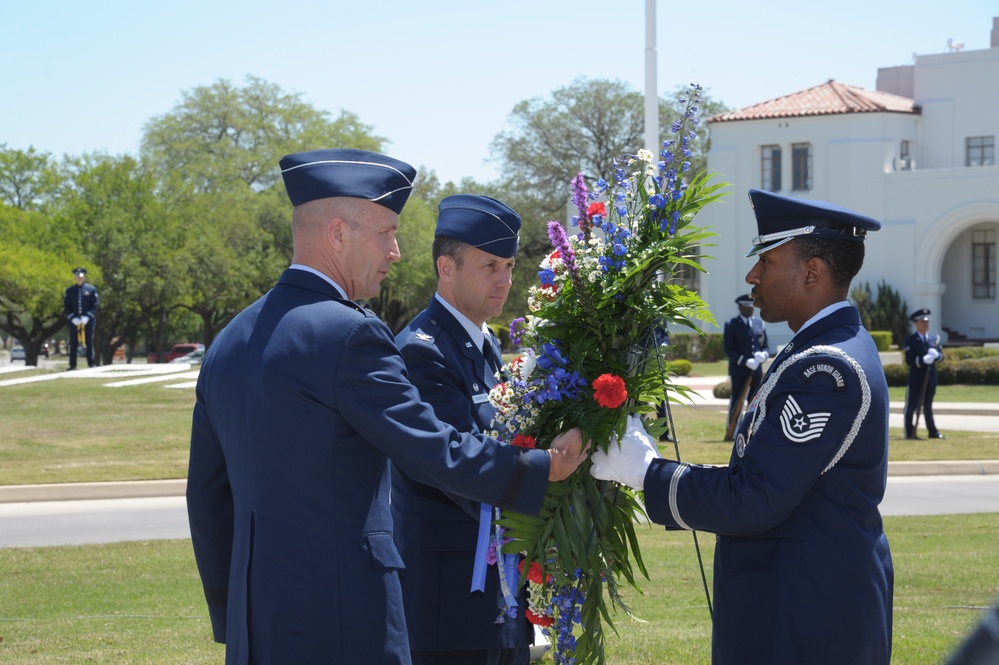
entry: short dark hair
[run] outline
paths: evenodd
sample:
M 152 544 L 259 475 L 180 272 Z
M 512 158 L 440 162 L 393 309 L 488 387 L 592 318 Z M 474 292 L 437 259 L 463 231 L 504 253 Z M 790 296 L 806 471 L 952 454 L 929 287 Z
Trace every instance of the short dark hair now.
M 438 279 L 440 277 L 437 265 L 437 259 L 441 256 L 448 256 L 454 261 L 459 270 L 463 267 L 463 254 L 465 249 L 468 245 L 464 242 L 447 236 L 437 236 L 434 240 L 432 248 L 432 259 L 434 267 L 435 275 Z
M 805 237 L 799 236 L 793 240 L 794 254 L 799 261 L 804 262 L 812 258 L 820 258 L 829 268 L 832 280 L 836 286 L 848 289 L 852 280 L 856 276 L 863 264 L 865 253 L 865 242 L 825 238 Z

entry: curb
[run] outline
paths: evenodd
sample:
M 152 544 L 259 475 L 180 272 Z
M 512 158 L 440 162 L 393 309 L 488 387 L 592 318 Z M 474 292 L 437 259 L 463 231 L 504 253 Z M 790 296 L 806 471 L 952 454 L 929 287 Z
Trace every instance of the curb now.
M 185 496 L 187 479 L 164 480 L 104 482 L 0 486 L 0 503 L 11 503 L 138 498 Z M 948 461 L 901 461 L 889 462 L 887 474 L 892 477 L 908 476 L 999 475 L 999 460 L 952 460 Z
M 185 478 L 166 480 L 72 483 L 58 484 L 18 485 L 0 486 L 0 503 L 41 502 L 52 501 L 89 500 L 184 496 L 187 482 Z
M 977 475 L 994 475 L 999 474 L 999 460 L 967 460 L 955 461 L 897 461 L 888 463 L 888 475 L 892 476 Z

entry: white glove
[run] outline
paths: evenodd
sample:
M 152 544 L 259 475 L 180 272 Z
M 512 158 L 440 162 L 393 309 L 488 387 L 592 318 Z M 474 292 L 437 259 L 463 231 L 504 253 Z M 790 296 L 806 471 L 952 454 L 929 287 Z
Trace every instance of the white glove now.
M 759 351 L 754 353 L 754 358 L 758 364 L 763 364 L 768 358 L 768 354 L 764 351 Z
M 922 357 L 923 363 L 927 365 L 933 364 L 936 360 L 936 356 L 932 353 L 933 349 Z
M 76 317 L 74 316 L 71 320 L 74 326 L 78 326 L 81 322 L 81 321 L 80 317 Z
M 933 355 L 934 359 L 934 360 L 938 359 L 943 355 L 940 351 L 935 348 L 930 348 L 927 353 Z
M 751 370 L 755 370 L 761 364 L 756 358 L 755 356 L 747 359 L 745 366 Z
M 89 316 L 85 315 L 81 317 L 80 321 L 85 325 L 89 322 L 90 318 Z
M 591 476 L 599 480 L 611 480 L 639 490 L 644 490 L 645 475 L 653 459 L 660 458 L 658 449 L 643 427 L 641 418 L 635 414 L 628 417 L 628 424 L 624 436 L 618 444 L 616 436 L 612 437 L 607 453 L 597 450 L 591 454 L 592 465 L 590 469 Z

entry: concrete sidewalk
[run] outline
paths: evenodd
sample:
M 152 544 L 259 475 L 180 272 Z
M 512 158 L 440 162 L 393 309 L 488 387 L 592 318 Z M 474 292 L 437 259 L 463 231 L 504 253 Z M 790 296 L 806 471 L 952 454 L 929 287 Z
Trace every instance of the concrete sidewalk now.
M 999 403 L 978 403 L 934 402 L 933 407 L 935 423 L 944 435 L 948 431 L 964 431 L 994 433 L 999 434 Z M 724 412 L 728 407 L 728 400 L 715 398 L 712 391 L 715 386 L 728 380 L 728 376 L 711 376 L 707 377 L 676 377 L 675 382 L 693 390 L 695 394 L 691 406 L 702 408 L 716 407 Z M 901 429 L 904 425 L 904 402 L 891 402 L 889 426 Z M 925 437 L 925 426 L 921 425 L 922 433 Z

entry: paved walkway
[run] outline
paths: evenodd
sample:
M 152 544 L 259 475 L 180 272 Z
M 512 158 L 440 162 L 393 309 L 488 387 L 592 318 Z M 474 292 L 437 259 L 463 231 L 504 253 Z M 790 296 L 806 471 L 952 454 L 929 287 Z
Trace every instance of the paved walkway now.
M 934 418 L 939 429 L 944 433 L 948 431 L 994 432 L 999 434 L 999 403 L 976 403 L 934 402 L 933 406 Z M 698 395 L 691 404 L 700 407 L 716 407 L 727 412 L 728 400 L 713 397 L 713 387 L 728 380 L 728 376 L 711 376 L 709 377 L 678 377 L 676 382 L 694 390 Z M 891 402 L 889 427 L 904 428 L 904 402 Z

